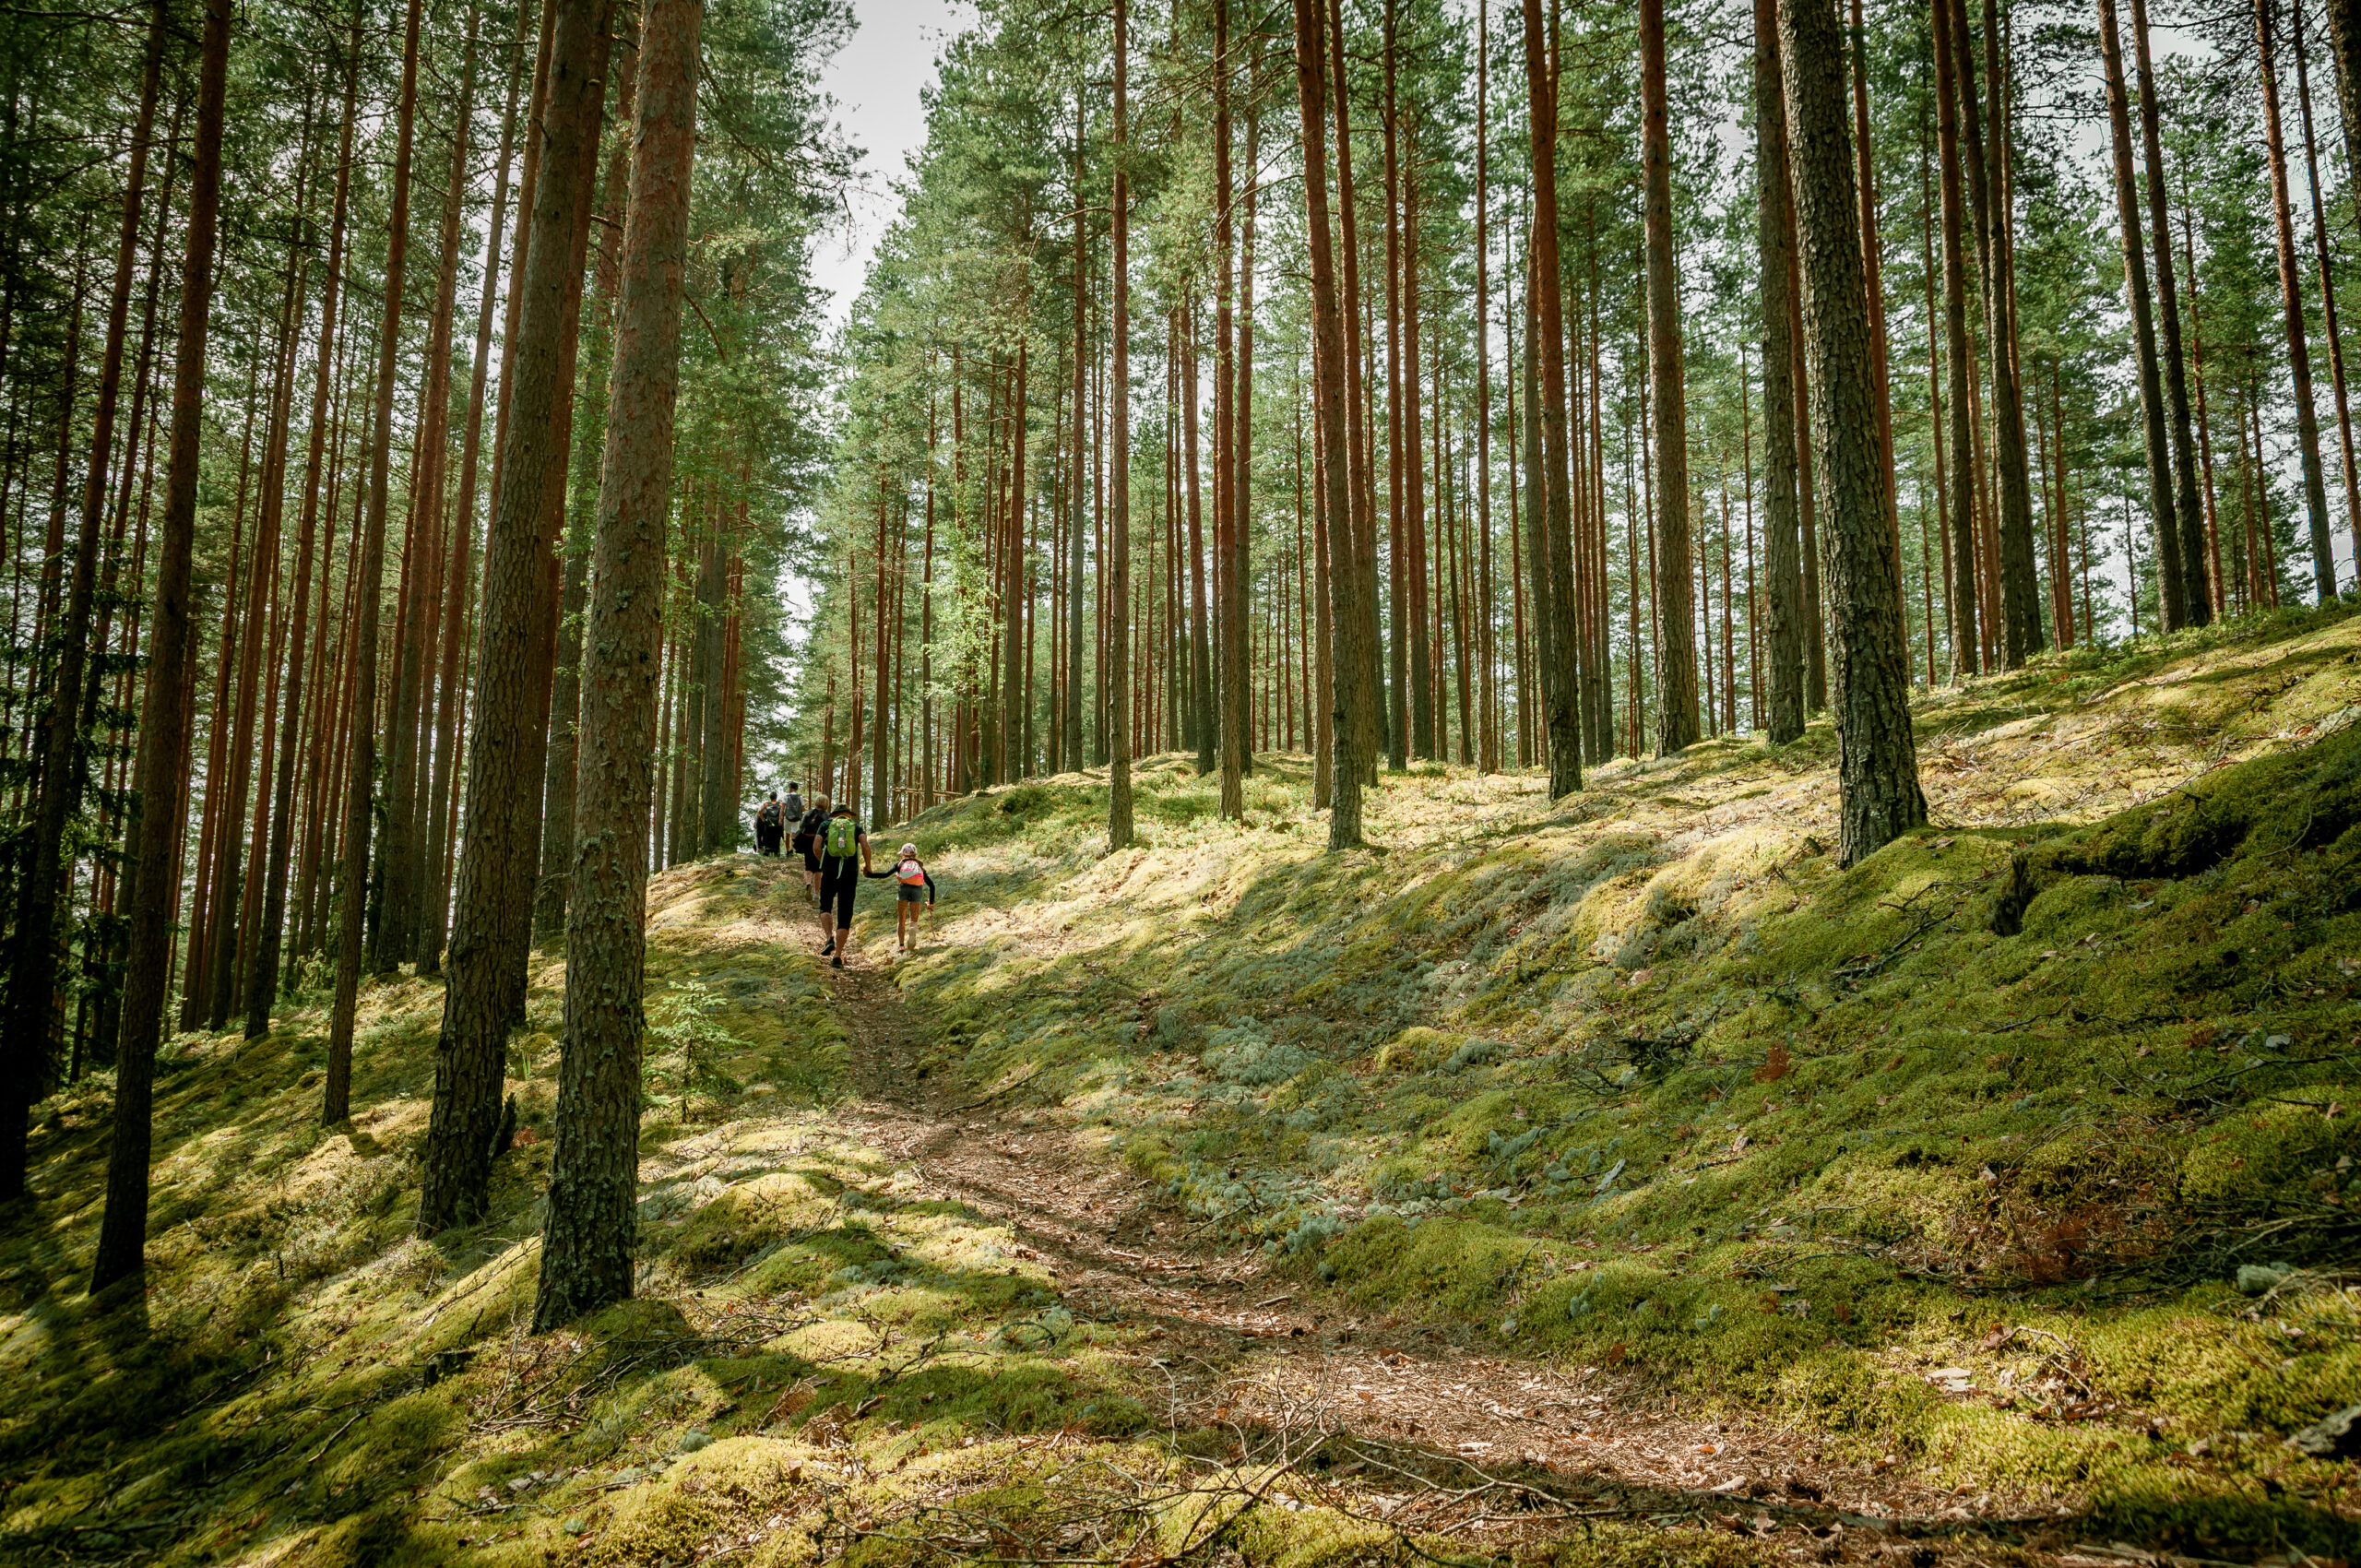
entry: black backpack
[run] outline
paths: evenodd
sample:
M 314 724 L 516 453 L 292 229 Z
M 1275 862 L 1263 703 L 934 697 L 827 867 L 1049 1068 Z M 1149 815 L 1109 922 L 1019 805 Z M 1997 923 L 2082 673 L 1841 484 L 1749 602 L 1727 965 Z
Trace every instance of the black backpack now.
M 816 833 L 825 819 L 826 813 L 815 808 L 807 812 L 799 822 L 796 832 L 799 837 L 808 837 Z

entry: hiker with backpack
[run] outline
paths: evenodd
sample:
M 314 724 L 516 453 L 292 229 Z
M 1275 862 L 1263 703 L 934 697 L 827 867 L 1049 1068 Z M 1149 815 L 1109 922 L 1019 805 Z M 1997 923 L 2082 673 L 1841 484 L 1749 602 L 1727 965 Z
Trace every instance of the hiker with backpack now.
M 819 901 L 821 868 L 818 834 L 827 818 L 830 802 L 826 795 L 819 795 L 813 803 L 797 821 L 791 846 L 802 858 L 808 898 L 815 904 Z
M 754 820 L 754 826 L 757 853 L 775 857 L 779 854 L 783 829 L 783 806 L 775 790 L 758 809 Z
M 915 951 L 923 915 L 933 908 L 936 892 L 933 879 L 919 856 L 915 843 L 905 843 L 901 848 L 893 872 L 897 886 L 897 951 Z
M 822 825 L 818 837 L 820 867 L 819 899 L 820 925 L 825 943 L 822 950 L 823 956 L 832 955 L 832 967 L 841 969 L 850 944 L 853 909 L 860 877 L 887 874 L 872 869 L 868 835 L 848 802 L 834 808 Z

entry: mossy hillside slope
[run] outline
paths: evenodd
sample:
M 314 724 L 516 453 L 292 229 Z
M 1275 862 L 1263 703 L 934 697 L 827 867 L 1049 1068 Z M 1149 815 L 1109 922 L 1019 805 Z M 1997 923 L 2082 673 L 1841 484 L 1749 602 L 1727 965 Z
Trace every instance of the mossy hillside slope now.
M 1070 775 L 943 803 L 910 826 L 946 886 L 943 940 L 901 971 L 905 991 L 940 1029 L 939 1064 L 1058 1099 L 1232 1243 L 1258 1245 L 1331 1284 L 1337 1310 L 1409 1314 L 1531 1353 L 1642 1365 L 1669 1383 L 1845 1434 L 1863 1455 L 2038 1498 L 2075 1498 L 2189 1540 L 2267 1538 L 2289 1513 L 2347 1541 L 2343 1471 L 2296 1458 L 2278 1439 L 2361 1397 L 2361 1321 L 2336 1272 L 2355 1253 L 2361 1158 L 2347 1107 L 2361 1107 L 2354 985 L 2360 964 L 2361 621 L 2335 610 L 2213 631 L 2130 655 L 2055 656 L 1924 704 L 1918 728 L 1933 824 L 1847 871 L 1834 868 L 1833 743 L 1823 726 L 1784 751 L 1736 739 L 1592 770 L 1584 792 L 1550 804 L 1536 778 L 1430 766 L 1386 778 L 1370 803 L 1371 851 L 1328 854 L 1301 758 L 1258 757 L 1242 826 L 1217 821 L 1213 785 L 1177 756 L 1138 769 L 1141 846 L 1104 853 L 1102 777 Z M 2260 1311 L 2233 1287 L 2239 1266 L 2300 1265 Z
M 332 1563 L 446 1561 L 459 1539 L 520 1538 L 482 1489 L 547 1514 L 556 1455 L 658 1456 L 700 1412 L 706 1325 L 651 1318 L 577 1337 L 574 1360 L 522 1337 L 538 1262 L 539 1196 L 546 1184 L 564 965 L 543 961 L 534 972 L 527 1029 L 512 1039 L 509 1087 L 520 1107 L 517 1145 L 497 1162 L 488 1218 L 425 1243 L 413 1237 L 415 1156 L 428 1117 L 441 987 L 410 980 L 372 984 L 362 995 L 350 1123 L 317 1124 L 327 1022 L 325 994 L 312 995 L 263 1040 L 184 1034 L 160 1059 L 153 1206 L 144 1298 L 110 1306 L 82 1294 L 101 1208 L 111 1084 L 104 1074 L 37 1107 L 32 1198 L 0 1227 L 0 1558 Z M 773 1251 L 746 1275 L 775 1295 L 884 1255 L 885 1222 L 863 1222 L 845 1195 L 886 1181 L 877 1156 L 832 1128 L 825 1108 L 844 1084 L 844 1036 L 786 906 L 785 873 L 744 861 L 682 868 L 658 877 L 651 900 L 648 1108 L 644 1120 L 643 1289 L 660 1300 Z M 516 1420 L 518 1392 L 540 1381 L 539 1400 L 573 1398 L 567 1423 Z M 960 1228 L 920 1216 L 915 1247 L 961 1254 Z M 568 1450 L 552 1440 L 600 1422 L 601 1443 Z M 798 1248 L 772 1246 L 800 1224 L 812 1232 Z M 1030 1289 L 1006 1277 L 989 1291 Z M 618 1373 L 635 1352 L 643 1376 Z

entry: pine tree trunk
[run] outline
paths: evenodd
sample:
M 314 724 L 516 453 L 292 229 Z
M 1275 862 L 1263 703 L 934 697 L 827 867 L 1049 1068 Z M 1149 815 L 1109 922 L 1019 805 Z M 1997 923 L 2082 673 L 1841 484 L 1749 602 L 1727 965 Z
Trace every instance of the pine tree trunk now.
M 349 1118 L 350 1063 L 363 945 L 376 754 L 379 616 L 388 495 L 391 432 L 405 267 L 421 0 L 409 0 L 397 110 L 397 142 L 388 229 L 388 251 L 367 466 L 368 486 L 360 534 L 358 587 L 350 590 L 356 604 L 356 696 L 350 711 L 342 892 L 323 1122 L 331 1126 Z
M 1669 756 L 1697 741 L 1700 731 L 1689 517 L 1688 440 L 1679 279 L 1673 232 L 1666 51 L 1663 0 L 1639 0 L 1642 93 L 1642 193 L 1644 232 L 1649 388 L 1654 419 L 1657 562 L 1655 588 L 1658 608 L 1658 700 L 1655 744 L 1658 756 Z
M 2330 31 L 2331 49 L 2349 165 L 2348 179 L 2357 196 L 2361 196 L 2361 0 L 2324 0 Z
M 540 607 L 555 505 L 562 500 L 568 432 L 561 418 L 574 398 L 569 341 L 577 323 L 587 225 L 584 191 L 598 155 L 612 0 L 549 0 L 552 19 L 538 175 L 530 210 L 530 236 L 515 286 L 521 296 L 515 354 L 504 369 L 511 421 L 499 467 L 487 552 L 487 586 L 476 672 L 476 711 L 467 765 L 467 828 L 458 866 L 444 1016 L 436 1050 L 435 1094 L 424 1158 L 418 1233 L 425 1238 L 483 1213 L 504 1079 L 505 1035 L 521 1002 L 514 980 L 528 940 L 540 816 L 536 802 L 544 739 L 531 667 L 548 656 Z
M 1527 545 L 1539 636 L 1550 797 L 1559 798 L 1582 788 L 1578 672 L 1571 542 L 1572 513 L 1569 473 L 1562 295 L 1557 230 L 1557 117 L 1556 87 L 1539 0 L 1523 0 L 1534 211 L 1529 251 L 1526 401 L 1528 472 Z
M 2296 0 L 2293 18 L 2300 120 L 2304 141 L 2316 267 L 2321 291 L 2323 336 L 2328 349 L 2341 454 L 2349 545 L 2353 550 L 2356 571 L 2361 573 L 2361 475 L 2356 469 L 2345 363 L 2315 141 L 2302 4 Z
M 2336 597 L 2337 589 L 2298 263 L 2296 253 L 2289 183 L 2275 71 L 2275 26 L 2271 0 L 2253 0 L 2272 193 L 2279 279 L 2294 399 L 2315 593 L 2322 603 Z
M 1932 6 L 1941 220 L 1946 429 L 1944 434 L 1950 480 L 1946 598 L 1954 683 L 1979 671 L 1981 646 L 1975 512 L 1975 458 L 1972 438 L 1973 400 L 1966 320 L 1964 217 L 1961 185 L 1952 48 L 1950 38 L 1952 9 L 1949 0 L 1935 0 Z
M 504 111 L 476 329 L 467 424 L 461 445 L 460 479 L 452 522 L 452 542 L 443 631 L 442 687 L 437 706 L 431 812 L 420 917 L 418 973 L 439 974 L 447 925 L 457 812 L 457 754 L 465 731 L 458 716 L 467 700 L 465 670 L 476 576 L 472 566 L 478 477 L 494 302 L 498 292 L 511 164 L 515 148 L 527 11 L 519 7 Z
M 1360 809 L 1364 760 L 1356 750 L 1358 742 L 1352 715 L 1358 695 L 1352 691 L 1367 666 L 1366 651 L 1356 640 L 1364 634 L 1357 613 L 1358 576 L 1353 560 L 1345 352 L 1337 276 L 1331 237 L 1327 179 L 1325 53 L 1322 42 L 1323 0 L 1294 0 L 1298 89 L 1311 272 L 1316 416 L 1322 462 L 1331 481 L 1321 491 L 1332 555 L 1328 577 L 1331 624 L 1337 640 L 1330 660 L 1334 685 L 1331 724 L 1336 755 L 1332 768 L 1329 847 L 1338 850 L 1361 843 Z
M 2171 632 L 2189 623 L 2181 580 L 2180 524 L 2139 209 L 2128 98 L 2114 0 L 2097 0 L 2098 34 L 2111 138 L 2118 224 L 2131 326 L 2158 573 L 2158 597 L 2164 631 Z
M 1791 242 L 1791 181 L 1786 138 L 1785 92 L 1775 0 L 1756 0 L 1754 76 L 1757 139 L 1758 218 L 1765 414 L 1764 531 L 1766 592 L 1764 643 L 1768 665 L 1766 731 L 1774 744 L 1786 744 L 1802 735 L 1805 722 L 1804 684 L 1805 662 L 1797 453 L 1791 289 L 1796 263 Z
M 305 724 L 306 638 L 328 422 L 331 418 L 346 223 L 349 213 L 352 137 L 357 115 L 358 49 L 346 63 L 347 82 L 325 275 L 303 499 L 299 514 L 296 581 L 280 726 L 285 762 L 279 771 L 265 870 L 266 878 L 254 965 L 248 977 L 244 1034 L 251 1040 L 266 1035 L 277 994 L 287 914 L 289 860 L 294 825 L 295 784 Z M 322 562 L 323 588 L 329 573 Z
M 552 1173 L 533 1327 L 540 1334 L 633 1294 L 647 862 L 644 832 L 654 784 L 650 755 L 661 644 L 661 611 L 694 124 L 701 0 L 649 0 L 642 20 L 632 176 L 596 543 L 597 569 L 587 637 L 573 883 L 566 931 L 569 970 Z
M 1128 0 L 1114 0 L 1113 31 L 1112 150 L 1109 412 L 1110 433 L 1107 662 L 1107 689 L 1099 695 L 1106 707 L 1109 779 L 1109 843 L 1110 850 L 1125 849 L 1133 842 L 1132 672 L 1131 659 L 1130 371 L 1128 62 Z M 927 577 L 931 605 L 933 498 L 930 488 Z M 930 756 L 926 803 L 931 804 L 931 760 Z
M 2182 599 L 2189 625 L 2204 625 L 2212 617 L 2213 590 L 2206 555 L 2200 493 L 2201 462 L 2192 435 L 2190 403 L 2181 336 L 2179 292 L 2172 249 L 2160 130 L 2160 116 L 2151 62 L 2145 0 L 2131 0 L 2131 19 L 2147 184 L 2149 238 L 2154 255 L 2163 375 L 2172 446 Z M 2066 627 L 2060 633 L 2060 646 L 2070 644 L 2070 599 Z M 2056 575 L 2065 573 L 2062 555 Z
M 1246 581 L 1251 490 L 1252 348 L 1254 137 L 1250 112 L 1245 164 L 1248 181 L 1238 232 L 1238 307 L 1230 346 L 1228 410 L 1223 451 L 1226 473 L 1225 536 L 1221 544 L 1221 687 L 1223 695 L 1219 791 L 1222 816 L 1235 821 L 1244 816 L 1243 778 L 1253 743 L 1253 690 L 1250 673 L 1249 614 Z M 1217 49 L 1227 46 L 1227 0 L 1217 0 Z M 1224 53 L 1219 79 L 1224 101 L 1234 68 Z M 1226 194 L 1229 189 L 1226 171 L 1219 183 Z
M 1898 572 L 1883 506 L 1874 412 L 1875 385 L 1861 255 L 1862 239 L 1845 114 L 1842 38 L 1833 0 L 1777 0 L 1803 267 L 1803 303 L 1815 446 L 1829 491 L 1823 562 L 1834 629 L 1833 682 L 1840 791 L 1839 864 L 1852 865 L 1926 819 L 1909 712 L 1909 663 Z
M 148 1203 L 154 1063 L 171 972 L 171 930 L 180 870 L 178 836 L 170 827 L 183 819 L 190 738 L 191 600 L 204 381 L 213 288 L 231 8 L 231 0 L 207 0 L 198 58 L 197 113 L 184 261 L 170 454 L 152 608 L 148 617 L 148 652 L 136 782 L 150 829 L 138 837 L 135 873 L 147 897 L 128 906 L 124 1009 L 105 1202 L 92 1269 L 93 1292 L 141 1272 Z
M 62 950 L 56 932 L 64 885 L 66 826 L 78 802 L 82 765 L 81 705 L 77 699 L 88 675 L 88 633 L 97 585 L 98 558 L 133 276 L 167 22 L 165 0 L 155 0 L 146 46 L 140 99 L 132 129 L 124 205 L 91 428 L 90 459 L 50 698 L 37 738 L 27 737 L 28 754 L 39 759 L 33 809 L 9 956 L 5 1021 L 0 1021 L 0 1203 L 25 1194 L 27 1116 L 49 1085 L 52 1063 L 47 1060 Z M 60 458 L 60 497 L 53 519 L 62 529 L 65 462 Z M 71 438 L 71 413 L 61 420 L 62 440 Z M 53 547 L 47 559 L 55 564 L 61 550 Z

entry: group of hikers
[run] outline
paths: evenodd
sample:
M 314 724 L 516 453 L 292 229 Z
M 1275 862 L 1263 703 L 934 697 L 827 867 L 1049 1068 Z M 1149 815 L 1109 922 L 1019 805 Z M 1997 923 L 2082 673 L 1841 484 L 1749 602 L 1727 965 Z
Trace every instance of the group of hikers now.
M 808 895 L 816 906 L 824 945 L 820 951 L 840 970 L 852 944 L 851 926 L 857 891 L 862 877 L 892 877 L 897 885 L 897 951 L 916 950 L 923 914 L 934 907 L 935 883 L 913 843 L 902 844 L 891 871 L 874 868 L 868 831 L 848 802 L 833 805 L 825 794 L 807 805 L 796 782 L 789 782 L 784 801 L 775 790 L 757 811 L 754 820 L 757 853 L 777 857 L 785 841 L 802 859 Z

